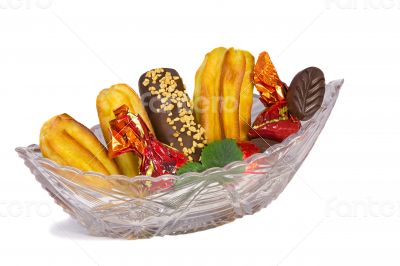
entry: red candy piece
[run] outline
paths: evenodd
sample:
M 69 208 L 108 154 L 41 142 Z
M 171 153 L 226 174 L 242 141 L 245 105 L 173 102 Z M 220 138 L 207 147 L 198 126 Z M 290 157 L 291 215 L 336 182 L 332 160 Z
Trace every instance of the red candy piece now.
M 301 124 L 299 120 L 288 113 L 287 105 L 285 99 L 276 103 L 259 114 L 254 123 L 248 134 L 249 138 L 259 138 L 261 137 L 271 139 L 276 141 L 281 142 L 285 139 L 292 134 L 297 132 L 300 128 Z
M 249 157 L 254 154 L 259 153 L 260 153 L 260 149 L 253 143 L 249 141 L 238 141 L 237 144 L 241 150 L 243 154 L 243 160 Z
M 148 188 L 149 186 L 149 191 L 156 191 L 169 188 L 173 186 L 174 184 L 174 180 L 172 179 L 168 179 L 166 180 L 162 180 L 157 182 L 153 182 L 149 181 L 150 182 L 145 182 L 145 184 Z
M 165 174 L 176 174 L 176 172 L 187 160 L 184 154 L 175 149 L 160 142 L 155 137 L 149 130 L 140 115 L 130 113 L 128 108 L 125 104 L 114 111 L 116 118 L 115 120 L 110 121 L 110 125 L 112 136 L 112 140 L 109 146 L 109 152 L 111 157 L 115 157 L 123 153 L 133 151 L 140 159 L 140 165 L 139 170 L 140 174 L 155 177 Z M 151 190 L 168 187 L 172 185 L 172 179 L 151 184 L 147 184 Z

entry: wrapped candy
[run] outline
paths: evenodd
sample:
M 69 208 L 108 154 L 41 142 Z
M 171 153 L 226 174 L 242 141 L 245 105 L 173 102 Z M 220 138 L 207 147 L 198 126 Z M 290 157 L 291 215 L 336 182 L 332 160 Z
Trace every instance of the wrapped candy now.
M 256 89 L 260 92 L 260 99 L 266 107 L 271 106 L 277 102 L 285 99 L 286 94 L 287 90 L 287 86 L 281 81 L 273 64 L 267 52 L 262 52 L 259 56 L 253 72 L 253 78 Z
M 155 177 L 165 174 L 175 174 L 178 168 L 184 164 L 187 160 L 184 154 L 171 147 L 164 144 L 157 140 L 144 122 L 140 115 L 130 113 L 129 109 L 125 104 L 113 111 L 117 119 L 110 121 L 111 134 L 112 138 L 109 146 L 109 152 L 111 157 L 115 157 L 123 153 L 132 151 L 139 157 L 140 161 L 139 174 Z M 157 188 L 168 186 L 168 184 L 157 184 Z
M 237 141 L 237 145 L 238 145 L 243 154 L 243 160 L 247 159 L 249 157 L 254 154 L 259 153 L 261 152 L 259 148 L 253 143 L 249 141 Z
M 270 108 L 266 108 L 256 119 L 253 124 L 253 127 L 250 129 L 248 134 L 250 138 L 257 138 L 262 137 L 275 140 L 280 142 L 282 141 L 292 134 L 297 132 L 301 126 L 300 121 L 296 118 L 288 113 L 288 109 L 285 100 L 273 104 Z
M 291 115 L 288 111 L 286 100 L 287 86 L 280 80 L 276 70 L 267 52 L 262 52 L 259 56 L 253 72 L 253 80 L 257 89 L 260 94 L 260 99 L 266 107 L 264 111 L 260 113 L 254 122 L 252 127 L 249 131 L 248 135 L 250 139 L 259 138 L 266 138 L 281 142 L 290 135 L 297 132 L 300 129 L 301 125 L 298 119 Z

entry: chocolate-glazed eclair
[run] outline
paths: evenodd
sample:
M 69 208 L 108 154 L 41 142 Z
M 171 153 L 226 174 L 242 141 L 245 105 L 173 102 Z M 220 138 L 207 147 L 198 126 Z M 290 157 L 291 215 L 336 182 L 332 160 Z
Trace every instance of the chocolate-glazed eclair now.
M 185 87 L 181 78 L 176 70 L 168 68 L 157 68 L 144 73 L 139 80 L 139 87 L 141 99 L 149 116 L 155 132 L 156 137 L 162 142 L 175 148 L 181 151 L 191 160 L 195 161 L 199 160 L 202 148 L 208 143 L 205 137 L 205 130 L 196 120 L 193 114 L 192 105 L 186 92 Z

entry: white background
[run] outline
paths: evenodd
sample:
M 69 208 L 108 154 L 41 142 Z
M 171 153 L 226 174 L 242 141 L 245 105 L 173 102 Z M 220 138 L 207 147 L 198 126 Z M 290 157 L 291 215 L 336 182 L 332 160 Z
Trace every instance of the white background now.
M 239 1 L 235 0 L 213 1 L 112 1 L 0 0 L 0 106 L 1 110 L 0 241 L 0 265 L 262 265 L 400 265 L 400 217 L 399 132 L 400 11 L 400 0 L 381 0 Z M 57 206 L 35 180 L 14 151 L 14 147 L 37 143 L 41 124 L 54 115 L 66 112 L 90 127 L 97 123 L 95 101 L 98 91 L 122 81 L 135 87 L 142 72 L 154 67 L 173 67 L 179 71 L 191 92 L 195 73 L 205 53 L 217 46 L 232 46 L 249 50 L 256 56 L 265 49 L 270 53 L 282 79 L 288 83 L 300 69 L 314 65 L 324 70 L 327 80 L 345 78 L 345 83 L 335 108 L 315 147 L 290 184 L 277 200 L 260 212 L 215 229 L 188 235 L 159 237 L 148 240 L 128 241 L 92 237 Z

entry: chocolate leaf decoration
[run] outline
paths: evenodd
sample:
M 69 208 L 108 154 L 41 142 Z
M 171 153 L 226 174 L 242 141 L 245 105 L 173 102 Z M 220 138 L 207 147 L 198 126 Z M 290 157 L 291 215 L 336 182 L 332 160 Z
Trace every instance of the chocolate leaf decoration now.
M 305 121 L 310 119 L 318 110 L 321 106 L 323 101 L 325 90 L 325 78 L 323 72 L 318 68 L 314 67 L 310 67 L 303 70 L 296 75 L 293 79 L 289 87 L 287 98 L 288 109 L 290 113 L 296 117 L 300 120 Z

